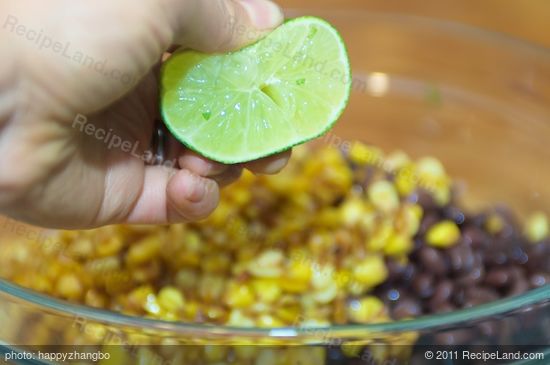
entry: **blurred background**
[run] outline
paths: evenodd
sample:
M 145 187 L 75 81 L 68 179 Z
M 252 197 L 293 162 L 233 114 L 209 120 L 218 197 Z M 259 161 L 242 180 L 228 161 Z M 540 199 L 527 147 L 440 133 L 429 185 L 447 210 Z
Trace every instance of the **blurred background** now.
M 550 48 L 550 1 L 546 0 L 426 0 L 419 1 L 401 0 L 293 0 L 277 0 L 284 8 L 318 8 L 329 9 L 350 8 L 365 9 L 371 11 L 391 13 L 396 12 L 419 16 L 431 17 L 465 23 L 487 29 L 504 33 L 528 40 L 532 42 Z

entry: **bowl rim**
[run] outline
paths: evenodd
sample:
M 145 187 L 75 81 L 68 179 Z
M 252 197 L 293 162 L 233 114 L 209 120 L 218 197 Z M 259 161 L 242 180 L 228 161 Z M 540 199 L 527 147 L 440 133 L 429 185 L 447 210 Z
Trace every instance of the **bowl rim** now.
M 502 299 L 481 305 L 446 313 L 423 316 L 413 319 L 381 323 L 326 326 L 322 327 L 243 328 L 166 321 L 127 315 L 111 311 L 68 302 L 24 288 L 0 278 L 0 298 L 7 296 L 12 298 L 15 303 L 34 306 L 61 316 L 97 323 L 158 331 L 166 333 L 191 336 L 196 338 L 229 337 L 252 338 L 272 338 L 285 339 L 313 337 L 319 340 L 330 338 L 344 338 L 367 334 L 379 334 L 440 328 L 447 328 L 460 324 L 506 315 L 535 305 L 550 306 L 550 285 L 529 291 L 521 295 Z M 333 18 L 338 17 L 385 20 L 389 23 L 397 23 L 401 26 L 428 27 L 435 28 L 442 32 L 489 43 L 493 46 L 498 46 L 512 48 L 520 52 L 529 52 L 550 59 L 550 49 L 506 34 L 456 22 L 400 13 L 375 12 L 358 9 L 353 10 L 309 8 L 285 8 L 285 13 L 291 17 L 308 13 Z
M 263 338 L 267 337 L 284 339 L 299 338 L 312 338 L 324 341 L 331 338 L 341 338 L 352 337 L 367 333 L 371 335 L 442 328 L 450 328 L 454 325 L 469 323 L 486 319 L 494 319 L 495 315 L 504 316 L 527 308 L 534 305 L 550 306 L 550 284 L 527 292 L 521 295 L 515 296 L 468 308 L 445 313 L 423 316 L 413 319 L 389 322 L 369 324 L 358 324 L 315 327 L 250 328 L 219 326 L 160 320 L 128 315 L 116 312 L 68 302 L 21 287 L 0 278 L 0 295 L 7 295 L 15 298 L 15 302 L 21 302 L 39 307 L 65 317 L 72 317 L 75 323 L 98 323 L 158 331 L 166 333 L 184 335 L 225 338 L 229 336 L 244 338 Z

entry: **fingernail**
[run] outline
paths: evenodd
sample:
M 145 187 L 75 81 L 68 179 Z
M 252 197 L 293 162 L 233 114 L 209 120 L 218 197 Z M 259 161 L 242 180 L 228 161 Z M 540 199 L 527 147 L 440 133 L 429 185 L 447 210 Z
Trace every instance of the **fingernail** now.
M 284 19 L 284 16 L 280 8 L 274 2 L 267 0 L 239 0 L 239 2 L 246 11 L 254 26 L 261 30 L 273 28 L 281 24 Z
M 188 152 L 179 158 L 179 163 L 182 168 L 200 176 L 208 177 L 212 177 L 220 174 L 227 170 L 227 166 L 216 162 L 210 161 L 192 152 Z
M 205 183 L 201 178 L 189 172 L 185 178 L 186 182 L 185 184 L 186 188 L 185 197 L 189 202 L 197 203 L 203 200 L 206 194 L 206 190 Z
M 279 158 L 269 163 L 265 168 L 265 174 L 273 174 L 277 173 L 283 169 L 286 165 L 289 159 L 285 158 Z

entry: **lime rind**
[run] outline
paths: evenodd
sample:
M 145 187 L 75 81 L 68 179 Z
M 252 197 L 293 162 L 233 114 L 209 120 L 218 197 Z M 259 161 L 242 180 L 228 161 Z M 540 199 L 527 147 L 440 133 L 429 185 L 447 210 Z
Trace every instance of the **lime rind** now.
M 233 164 L 254 160 L 285 151 L 295 146 L 319 137 L 327 132 L 341 116 L 348 102 L 351 91 L 351 71 L 346 48 L 341 36 L 327 21 L 313 17 L 303 17 L 289 20 L 263 39 L 238 51 L 223 55 L 206 55 L 193 51 L 178 52 L 163 65 L 161 97 L 161 110 L 166 126 L 178 140 L 191 149 L 210 159 L 224 163 Z M 294 66 L 292 61 L 283 62 L 286 70 L 280 70 L 281 64 L 278 57 L 262 57 L 260 51 L 273 51 L 268 42 L 284 39 L 285 33 L 295 36 L 301 36 L 300 40 L 292 39 L 286 43 L 293 51 L 309 46 L 319 53 L 319 40 L 316 45 L 312 40 L 320 34 L 328 39 L 323 45 L 330 54 L 338 56 L 330 59 L 334 69 L 341 73 L 340 87 L 326 80 L 329 76 L 313 70 L 304 69 L 300 64 L 304 60 L 297 59 Z M 331 87 L 339 93 L 338 100 L 331 100 Z M 273 83 L 269 73 L 277 77 Z M 173 77 L 174 72 L 185 77 Z M 303 55 L 309 56 L 307 48 Z M 211 78 L 198 77 L 205 74 Z

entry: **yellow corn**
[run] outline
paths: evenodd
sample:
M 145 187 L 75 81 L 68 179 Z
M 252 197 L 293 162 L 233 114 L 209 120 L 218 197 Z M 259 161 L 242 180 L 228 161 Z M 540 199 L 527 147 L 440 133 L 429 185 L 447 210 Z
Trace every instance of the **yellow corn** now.
M 505 224 L 502 218 L 497 214 L 491 214 L 485 223 L 485 229 L 491 233 L 493 234 L 497 234 L 503 230 Z
M 257 277 L 262 278 L 275 278 L 283 276 L 283 269 L 282 265 L 284 260 L 284 256 L 282 252 L 278 250 L 267 250 L 258 257 L 250 264 L 248 269 L 251 274 Z
M 254 290 L 255 295 L 261 302 L 266 303 L 272 303 L 281 297 L 282 293 L 282 288 L 280 284 L 276 280 L 270 279 L 257 279 L 252 282 L 252 286 Z
M 382 251 L 386 246 L 390 238 L 393 236 L 394 232 L 393 224 L 388 221 L 384 221 L 379 224 L 374 233 L 367 241 L 366 246 L 369 251 L 374 252 Z
M 231 259 L 226 253 L 220 252 L 222 253 L 216 253 L 202 258 L 200 264 L 203 272 L 212 273 L 225 273 L 230 267 L 231 263 Z
M 415 170 L 415 166 L 412 164 L 407 164 L 398 171 L 395 176 L 395 185 L 397 190 L 401 196 L 407 196 L 413 193 L 417 187 L 418 181 L 418 177 Z
M 379 163 L 383 160 L 383 156 L 382 152 L 378 149 L 358 142 L 352 144 L 351 149 L 349 153 L 350 159 L 355 163 L 360 165 L 375 164 Z
M 429 181 L 435 181 L 442 178 L 446 176 L 444 167 L 441 162 L 437 159 L 430 157 L 426 157 L 418 160 L 416 166 L 417 173 L 421 179 Z
M 248 285 L 232 282 L 227 286 L 225 293 L 224 302 L 227 306 L 234 308 L 244 308 L 248 307 L 254 303 L 255 299 L 254 292 Z
M 65 274 L 58 279 L 56 286 L 56 290 L 57 294 L 63 298 L 72 300 L 76 300 L 80 299 L 83 294 L 84 289 L 82 284 L 80 280 L 76 275 L 72 274 Z
M 208 274 L 201 277 L 199 281 L 199 289 L 198 291 L 201 298 L 205 301 L 209 303 L 217 302 L 223 294 L 225 285 L 225 280 L 223 276 L 219 275 L 212 275 Z
M 385 263 L 382 257 L 378 255 L 373 255 L 367 257 L 360 262 L 356 265 L 353 271 L 353 279 L 358 282 L 365 285 L 366 287 L 371 288 L 383 282 L 387 279 L 388 273 Z
M 404 256 L 408 254 L 413 248 L 413 243 L 411 238 L 407 236 L 400 234 L 393 234 L 388 240 L 386 245 L 384 248 L 384 253 L 388 256 L 394 257 L 395 256 Z
M 379 299 L 373 296 L 369 296 L 360 299 L 351 301 L 348 307 L 348 315 L 351 320 L 358 323 L 369 323 L 382 316 L 385 316 L 385 310 L 383 302 Z
M 124 246 L 124 242 L 121 236 L 116 235 L 109 238 L 99 243 L 95 248 L 96 254 L 101 257 L 109 256 L 117 254 Z
M 271 328 L 284 327 L 284 323 L 275 317 L 271 315 L 267 314 L 261 314 L 256 324 L 256 325 L 262 328 Z
M 412 237 L 418 232 L 423 215 L 423 210 L 421 206 L 417 204 L 404 204 L 400 209 L 397 214 L 395 218 L 395 227 L 398 232 L 407 236 Z
M 395 151 L 387 156 L 384 162 L 384 168 L 387 172 L 394 173 L 398 171 L 402 168 L 410 164 L 411 161 L 409 157 L 405 152 L 401 151 Z
M 197 284 L 198 280 L 198 275 L 196 271 L 187 269 L 182 269 L 177 272 L 174 280 L 176 285 L 180 288 L 184 290 L 191 290 L 195 288 Z
M 441 248 L 445 248 L 450 247 L 456 244 L 460 238 L 460 231 L 457 225 L 452 221 L 444 221 L 435 225 L 430 228 L 426 235 L 426 242 L 430 245 L 434 247 Z
M 253 319 L 245 314 L 242 310 L 237 309 L 233 309 L 230 313 L 227 323 L 228 326 L 245 327 L 249 327 L 247 328 L 254 327 L 255 323 Z
M 365 213 L 365 204 L 362 200 L 358 199 L 348 199 L 343 205 L 342 203 L 341 209 L 342 221 L 345 225 L 349 226 L 353 226 L 360 222 L 362 218 Z
M 287 292 L 298 293 L 302 292 L 308 289 L 313 274 L 312 271 L 312 263 L 308 263 L 307 260 L 303 261 L 292 261 L 285 272 L 283 279 L 279 281 L 282 289 Z
M 397 192 L 394 186 L 391 182 L 385 180 L 381 180 L 374 183 L 369 187 L 368 194 L 370 200 L 374 205 L 378 209 L 383 212 L 388 213 L 395 211 L 399 206 L 399 197 Z
M 547 216 L 541 212 L 536 212 L 528 217 L 527 222 L 525 226 L 525 233 L 531 242 L 536 243 L 548 238 L 549 234 L 549 224 Z
M 158 301 L 160 306 L 165 310 L 169 312 L 177 312 L 182 310 L 185 306 L 185 302 L 183 294 L 177 289 L 173 287 L 165 287 L 160 290 L 158 297 Z
M 130 248 L 126 256 L 126 262 L 130 265 L 138 265 L 146 262 L 154 258 L 159 253 L 160 249 L 160 236 L 152 235 L 145 238 L 140 241 L 133 244 Z

